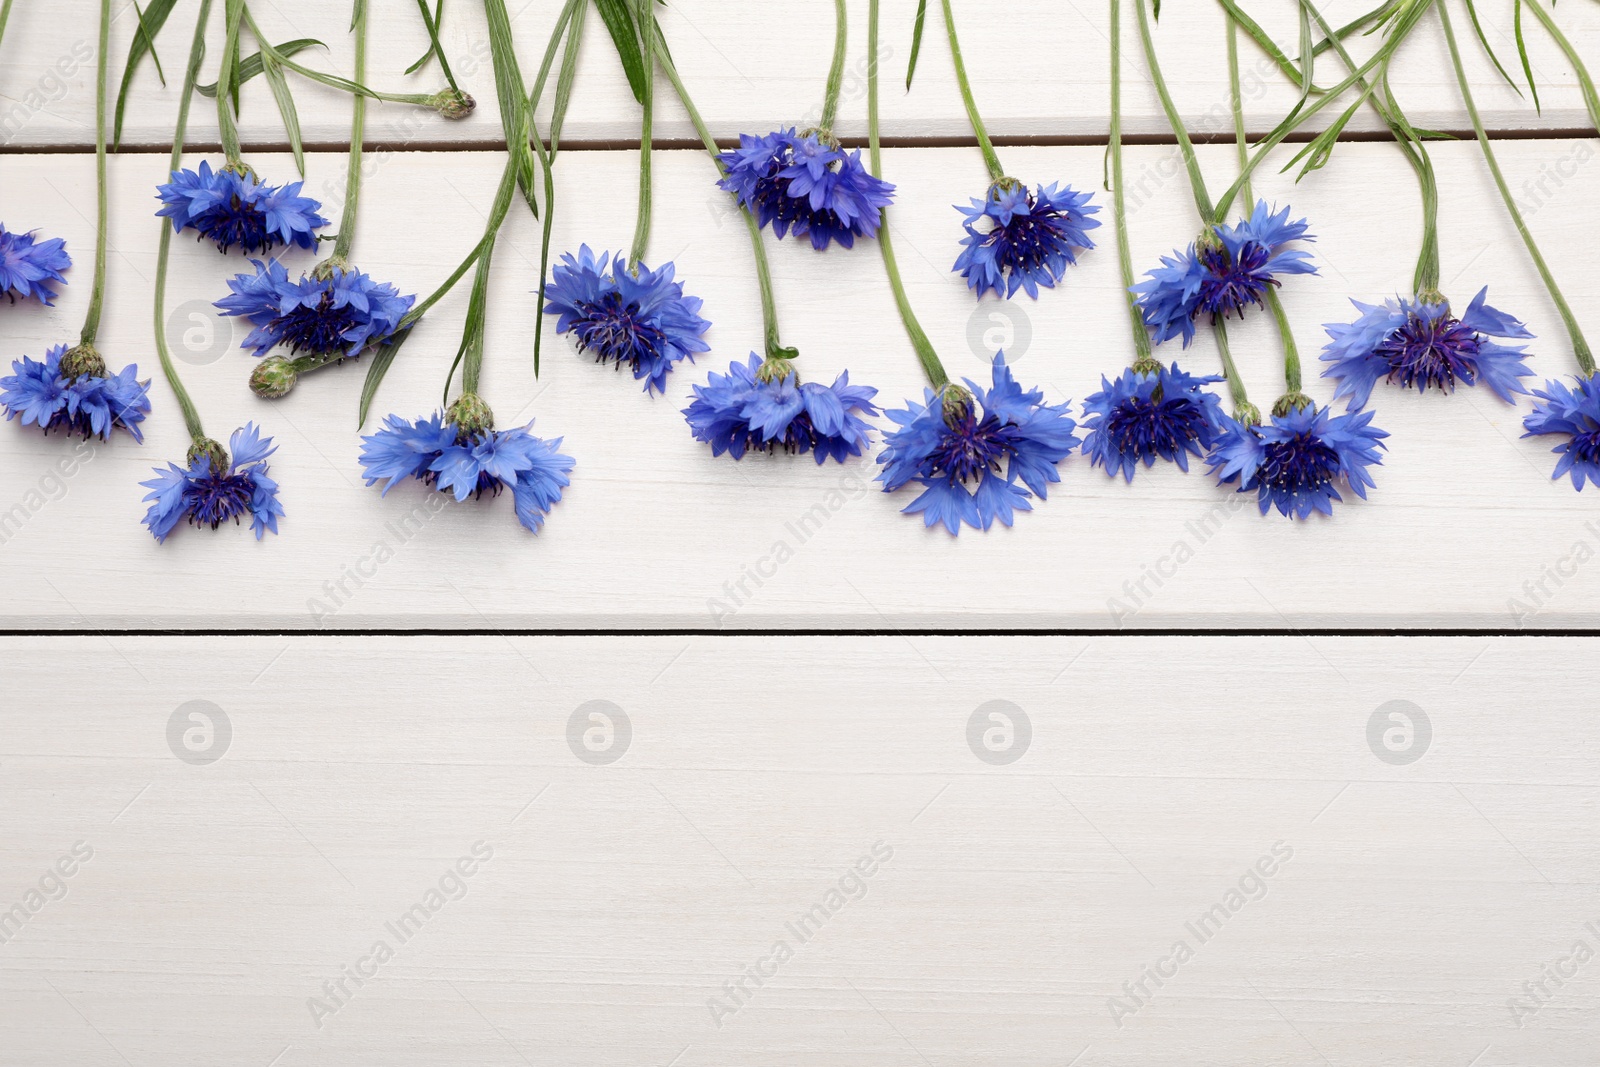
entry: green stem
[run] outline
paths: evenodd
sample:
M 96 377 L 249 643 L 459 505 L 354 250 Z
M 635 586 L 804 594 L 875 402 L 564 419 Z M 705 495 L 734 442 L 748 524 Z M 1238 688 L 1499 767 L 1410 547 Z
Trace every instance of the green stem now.
M 1292 132 L 1337 99 L 1351 87 L 1363 83 L 1366 76 L 1393 55 L 1426 10 L 1429 4 L 1423 1 L 1403 11 L 1378 50 L 1351 75 L 1262 138 L 1236 181 L 1216 203 L 1217 218 L 1225 217 L 1233 202 L 1256 168 L 1264 161 L 1268 154 Z
M 950 0 L 942 0 L 943 14 L 954 67 L 960 92 L 972 127 L 985 161 L 991 180 L 997 182 L 1006 177 L 974 99 L 962 55 L 953 18 Z M 876 52 L 869 54 L 869 64 L 875 62 Z
M 172 228 L 168 220 L 162 219 L 153 297 L 155 347 L 166 379 L 178 402 L 189 434 L 193 441 L 201 441 L 205 436 L 199 414 L 173 366 L 166 338 L 164 304 Z M 206 29 L 212 0 L 201 0 L 183 88 L 180 95 L 169 172 L 180 170 L 189 111 L 204 53 Z M 219 81 L 219 97 L 224 94 Z
M 99 48 L 97 66 L 96 127 L 97 219 L 97 233 L 94 278 L 90 304 L 80 336 L 80 344 L 91 346 L 96 339 L 101 318 L 105 288 L 107 256 L 108 201 L 106 118 L 110 13 L 110 0 L 101 0 L 100 13 Z
M 896 304 L 909 337 L 927 376 L 935 389 L 942 391 L 950 380 L 937 354 L 911 308 L 893 250 L 887 209 L 885 209 L 878 235 L 878 240 Z M 869 155 L 873 176 L 881 177 L 882 171 L 879 125 L 878 60 L 879 0 L 869 0 L 868 85 Z
M 333 257 L 342 264 L 348 260 L 357 224 L 357 203 L 360 191 L 366 102 L 362 96 L 356 95 L 352 100 L 353 113 L 345 195 L 340 228 L 336 238 Z M 357 82 L 365 80 L 368 12 L 368 0 L 354 0 L 352 27 L 355 37 L 355 52 L 354 71 Z
M 238 131 L 229 104 L 235 97 L 234 73 L 243 21 L 245 15 L 244 0 L 224 0 L 226 34 L 217 83 L 217 103 L 220 137 L 225 158 L 229 167 L 242 171 L 244 167 Z
M 637 218 L 633 244 L 630 254 L 630 266 L 636 271 L 646 252 L 651 228 L 652 197 L 653 95 L 655 69 L 654 58 L 655 20 L 651 6 L 656 0 L 639 0 L 636 19 L 641 33 L 645 67 L 642 109 Z
M 440 20 L 436 21 L 427 6 L 427 0 L 418 0 L 418 5 L 433 46 L 432 54 L 438 58 L 443 73 L 450 88 L 459 91 L 459 87 L 454 77 L 443 48 L 439 41 L 440 24 L 442 20 L 442 7 Z
M 819 129 L 824 134 L 831 138 L 832 130 L 837 114 L 847 53 L 848 23 L 846 0 L 835 0 L 836 14 L 835 43 L 826 88 L 823 108 Z
M 1132 290 L 1134 277 L 1129 240 L 1124 189 L 1121 94 L 1121 0 L 1110 0 L 1110 48 L 1111 84 L 1110 125 L 1108 148 L 1111 160 L 1113 212 L 1123 299 L 1131 321 L 1137 363 L 1151 357 L 1153 349 L 1150 335 Z
M 770 359 L 794 359 L 797 355 L 796 350 L 783 348 L 780 340 L 776 308 L 769 265 L 758 223 L 754 216 L 740 205 L 739 212 L 745 221 L 750 235 L 756 266 L 763 314 L 765 341 L 765 358 Z M 710 131 L 691 99 L 666 48 L 665 42 L 658 36 L 654 36 L 657 58 L 690 118 L 705 147 L 712 157 L 720 173 L 727 173 L 719 158 L 720 151 Z
M 0 5 L 0 40 L 3 40 L 5 30 L 12 6 L 12 0 L 4 0 Z
M 1227 28 L 1227 51 L 1231 108 L 1234 127 L 1236 148 L 1241 169 L 1248 163 L 1247 138 L 1243 112 L 1238 53 L 1238 23 L 1230 17 Z M 1299 393 L 1303 384 L 1300 359 L 1290 322 L 1275 286 L 1267 285 L 1265 298 L 1275 320 L 1285 352 L 1285 376 L 1288 392 Z M 1255 202 L 1248 179 L 1241 189 L 1246 203 Z
M 1498 163 L 1481 121 L 1461 59 L 1458 45 L 1445 1 L 1440 0 L 1436 4 L 1463 99 L 1482 151 L 1508 212 L 1524 242 L 1564 322 L 1582 372 L 1587 377 L 1595 374 L 1596 366 L 1592 352 L 1574 315 L 1524 220 Z
M 1201 172 L 1193 144 L 1166 84 L 1156 54 L 1150 29 L 1147 0 L 1135 0 L 1142 46 L 1151 78 L 1170 126 L 1178 143 L 1191 186 L 1196 207 L 1204 226 L 1210 227 L 1223 217 L 1212 203 Z
M 1231 350 L 1224 320 L 1218 319 L 1213 325 L 1213 332 L 1217 344 L 1236 418 L 1246 422 L 1260 421 L 1252 416 L 1255 410 L 1248 400 L 1246 388 L 1231 355 Z

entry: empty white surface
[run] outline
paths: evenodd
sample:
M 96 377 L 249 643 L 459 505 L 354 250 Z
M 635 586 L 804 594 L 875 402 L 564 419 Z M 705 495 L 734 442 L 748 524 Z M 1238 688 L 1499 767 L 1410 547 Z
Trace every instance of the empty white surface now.
M 440 1063 L 1015 1065 L 1459 1064 L 1588 1067 L 1597 1031 L 1593 960 L 1519 1029 L 1506 1002 L 1579 939 L 1596 949 L 1596 684 L 1592 642 L 1532 639 L 527 639 L 481 638 L 6 639 L 0 669 L 13 713 L 0 731 L 0 908 L 9 908 L 79 840 L 95 854 L 0 950 L 7 1063 L 86 1066 L 201 1063 L 404 1067 Z M 631 721 L 631 743 L 611 765 L 580 762 L 568 744 L 569 718 L 590 700 L 613 701 Z M 1412 702 L 1432 724 L 1426 754 L 1407 766 L 1380 761 L 1366 741 L 1369 717 L 1394 699 Z M 992 700 L 1011 701 L 1032 724 L 1027 751 L 1007 766 L 979 761 L 965 739 L 971 715 Z M 210 701 L 232 725 L 227 751 L 209 766 L 182 762 L 168 749 L 168 719 L 191 700 Z M 495 856 L 404 946 L 385 929 L 480 840 Z M 807 945 L 785 930 L 880 840 L 894 854 Z M 1293 855 L 1205 944 L 1185 930 L 1278 843 Z M 318 1029 L 307 1001 L 381 939 L 397 954 Z M 780 940 L 796 954 L 718 1029 L 706 1002 Z M 1107 1003 L 1182 938 L 1195 955 L 1119 1029 Z

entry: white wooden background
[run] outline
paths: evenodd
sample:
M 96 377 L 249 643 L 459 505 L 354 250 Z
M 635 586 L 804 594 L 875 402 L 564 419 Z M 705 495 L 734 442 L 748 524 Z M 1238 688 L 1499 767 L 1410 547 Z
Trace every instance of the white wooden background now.
M 176 241 L 167 303 L 181 367 L 214 435 L 254 418 L 276 437 L 286 516 L 279 538 L 185 529 L 158 547 L 139 524 L 144 472 L 187 444 L 150 349 L 153 205 L 176 100 L 146 70 L 130 104 L 124 156 L 113 159 L 111 287 L 101 347 L 156 377 L 147 443 L 86 447 L 0 426 L 0 516 L 0 576 L 0 1062 L 35 1067 L 520 1065 L 1407 1065 L 1589 1067 L 1600 1030 L 1593 961 L 1555 987 L 1545 971 L 1599 947 L 1594 640 L 1513 633 L 1598 625 L 1593 500 L 1549 479 L 1549 445 L 1519 440 L 1522 412 L 1473 389 L 1445 398 L 1378 390 L 1379 423 L 1394 434 L 1372 499 L 1310 524 L 1259 518 L 1250 500 L 1163 466 L 1124 486 L 1074 457 L 1058 490 L 1013 529 L 949 539 L 874 490 L 872 461 L 818 468 L 807 458 L 713 459 L 681 421 L 688 387 L 760 341 L 745 234 L 700 151 L 659 152 L 652 261 L 671 258 L 712 321 L 711 352 L 654 401 L 547 332 L 543 375 L 530 368 L 538 230 L 518 211 L 499 245 L 484 388 L 504 425 L 534 417 L 578 459 L 573 485 L 538 538 L 519 528 L 506 501 L 430 509 L 420 487 L 363 488 L 354 413 L 363 367 L 330 370 L 273 406 L 248 395 L 241 332 L 209 307 L 240 262 Z M 960 202 L 984 188 L 934 13 L 915 91 L 885 84 L 886 176 L 901 188 L 892 223 L 913 300 L 953 372 L 981 374 L 984 335 L 1006 336 L 1020 378 L 1076 402 L 1126 362 L 1129 347 L 1110 238 L 1041 300 L 975 304 L 953 273 Z M 0 309 L 4 360 L 75 337 L 92 265 L 92 2 L 18 0 L 0 55 L 0 220 L 65 236 L 79 261 L 57 307 Z M 502 163 L 485 33 L 474 4 L 451 0 L 445 45 L 481 110 L 461 124 L 375 106 L 357 263 L 408 291 L 428 292 L 475 238 Z M 1099 5 L 956 3 L 979 99 L 1017 176 L 1097 187 L 1105 132 L 1107 55 Z M 1596 144 L 1567 64 L 1528 22 L 1543 114 L 1500 83 L 1472 40 L 1463 45 L 1507 174 L 1587 329 L 1598 337 Z M 1300 186 L 1263 172 L 1259 190 L 1311 217 L 1322 274 L 1282 291 L 1310 366 L 1325 323 L 1408 285 L 1419 229 L 1413 180 L 1392 144 L 1345 143 L 1330 166 Z M 830 43 L 831 4 L 682 0 L 662 10 L 675 54 L 719 138 L 814 118 Z M 845 368 L 893 402 L 922 388 L 872 247 L 824 256 L 769 240 L 785 334 L 815 379 Z M 1561 328 L 1471 143 L 1439 144 L 1445 289 L 1459 303 L 1489 284 L 1493 303 L 1530 323 L 1541 377 L 1572 371 Z M 634 208 L 636 115 L 594 18 L 558 181 L 555 249 L 627 244 Z M 1212 4 L 1169 4 L 1157 33 L 1169 78 L 1196 134 L 1223 127 L 1222 22 Z M 1174 148 L 1158 142 L 1128 149 L 1133 254 L 1142 271 L 1196 228 Z M 464 314 L 465 288 L 434 310 L 388 378 L 376 411 L 431 411 Z M 1440 36 L 1426 26 L 1407 49 L 1397 88 L 1418 125 L 1465 129 Z M 297 81 L 312 195 L 340 198 L 349 103 Z M 337 5 L 255 4 L 270 35 L 328 40 L 308 61 L 348 73 L 347 13 Z M 408 0 L 378 6 L 370 80 L 386 88 L 435 88 L 398 74 L 424 47 Z M 261 173 L 283 181 L 292 169 L 266 88 L 250 85 L 242 128 Z M 811 942 L 786 928 L 877 846 L 893 853 Z M 1256 401 L 1280 390 L 1276 336 L 1260 316 L 1230 333 Z M 494 851 L 405 945 L 386 929 L 481 842 Z M 1276 848 L 1293 853 L 1205 944 L 1186 930 Z M 781 939 L 795 954 L 731 1015 L 707 1006 Z M 1109 1005 L 1183 939 L 1194 955 L 1118 1025 Z M 1285 636 L 930 636 L 1019 629 L 1314 631 Z M 1294 95 L 1263 65 L 1246 107 L 1253 130 L 1269 128 Z M 1129 132 L 1166 132 L 1136 55 L 1129 54 Z M 1600 67 L 1600 8 L 1570 0 L 1555 15 Z M 340 1004 L 323 991 L 381 940 L 396 955 Z M 885 0 L 887 66 L 904 63 L 913 2 Z M 537 60 L 554 5 L 513 11 L 524 62 Z M 1446 638 L 1325 636 L 1316 629 L 1441 628 L 1494 632 Z M 180 67 L 193 10 L 181 4 L 162 45 L 169 74 Z M 841 132 L 864 135 L 865 89 L 847 83 Z M 1510 61 L 1510 11 L 1483 2 L 1487 32 Z M 1231 146 L 1201 148 L 1215 190 L 1232 178 Z M 691 131 L 664 91 L 657 133 L 681 144 Z M 1256 16 L 1292 45 L 1291 6 L 1258 4 Z M 609 749 L 583 747 L 591 711 L 614 723 Z M 134 18 L 119 0 L 113 55 L 124 55 Z M 789 527 L 819 506 L 828 518 L 803 544 Z M 149 630 L 243 629 L 259 636 L 155 636 Z M 192 139 L 215 144 L 214 115 L 198 106 Z M 1217 354 L 1204 339 L 1181 359 L 1210 372 Z M 782 636 L 799 628 L 870 630 L 881 636 Z M 538 637 L 528 630 L 695 632 Z M 852 63 L 863 56 L 865 4 L 856 3 Z M 1014 729 L 984 748 L 998 710 Z

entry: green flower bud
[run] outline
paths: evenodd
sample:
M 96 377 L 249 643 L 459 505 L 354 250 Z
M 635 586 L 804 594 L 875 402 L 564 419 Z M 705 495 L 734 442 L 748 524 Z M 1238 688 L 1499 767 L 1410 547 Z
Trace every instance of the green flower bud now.
M 283 397 L 294 388 L 298 377 L 298 370 L 292 361 L 280 356 L 269 356 L 259 361 L 250 375 L 249 384 L 253 394 L 266 399 L 277 399 Z
M 60 363 L 60 373 L 70 381 L 83 376 L 90 376 L 103 378 L 107 376 L 107 368 L 103 359 L 91 343 L 84 342 L 68 350 L 63 356 Z
M 203 456 L 210 460 L 210 468 L 213 473 L 225 471 L 229 465 L 227 453 L 219 443 L 209 438 L 201 437 L 194 440 L 187 454 L 187 461 L 191 467 Z
M 486 431 L 493 429 L 494 419 L 492 411 L 486 403 L 475 394 L 465 393 L 451 405 L 447 412 L 447 420 L 457 427 L 458 439 L 464 442 L 479 437 Z
M 443 117 L 453 120 L 464 119 L 472 114 L 476 106 L 475 100 L 471 95 L 456 89 L 445 89 L 433 95 L 429 100 L 429 104 Z
M 972 394 L 964 386 L 951 382 L 944 385 L 941 395 L 943 417 L 946 424 L 953 427 L 971 416 L 974 401 Z

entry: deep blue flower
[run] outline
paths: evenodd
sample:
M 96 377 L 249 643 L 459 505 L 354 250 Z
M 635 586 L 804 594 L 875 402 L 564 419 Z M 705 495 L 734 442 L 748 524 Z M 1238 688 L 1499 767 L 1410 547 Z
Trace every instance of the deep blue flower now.
M 1304 520 L 1314 511 L 1332 515 L 1332 502 L 1343 501 L 1337 486 L 1342 482 L 1364 500 L 1367 488 L 1376 485 L 1366 467 L 1381 463 L 1379 452 L 1388 433 L 1370 425 L 1374 413 L 1366 410 L 1333 417 L 1330 406 L 1319 408 L 1310 403 L 1291 407 L 1286 414 L 1273 413 L 1270 424 L 1250 426 L 1229 418 L 1207 462 L 1222 484 L 1237 483 L 1237 492 L 1257 491 L 1260 511 L 1265 516 L 1274 505 L 1282 515 Z
M 495 497 L 505 488 L 511 488 L 517 519 L 530 531 L 537 532 L 569 481 L 575 460 L 559 452 L 562 437 L 546 441 L 530 433 L 532 423 L 503 432 L 486 427 L 472 432 L 453 422 L 443 412 L 413 421 L 391 414 L 377 433 L 364 437 L 360 459 L 367 486 L 385 480 L 384 495 L 399 481 L 412 477 L 439 491 L 452 493 L 458 502 L 486 492 Z
M 62 272 L 71 266 L 71 258 L 64 248 L 64 242 L 60 237 L 38 242 L 33 233 L 8 232 L 0 223 L 0 290 L 13 304 L 19 298 L 37 297 L 44 305 L 51 305 L 56 294 L 45 282 L 66 282 Z
M 880 413 L 873 402 L 877 389 L 850 384 L 847 370 L 830 385 L 801 381 L 791 366 L 775 364 L 775 371 L 762 375 L 762 360 L 752 352 L 747 363 L 732 362 L 726 375 L 710 372 L 706 386 L 693 386 L 694 399 L 684 413 L 696 439 L 710 444 L 716 457 L 728 452 L 737 461 L 748 451 L 782 448 L 788 452 L 813 453 L 819 466 L 829 458 L 842 463 L 847 456 L 860 456 L 869 443 L 870 425 L 863 419 Z
M 255 327 L 240 345 L 260 357 L 279 344 L 295 351 L 319 354 L 340 351 L 352 359 L 392 334 L 415 301 L 415 295 L 402 296 L 393 285 L 377 282 L 362 272 L 338 266 L 325 266 L 293 282 L 280 262 L 252 260 L 255 274 L 240 274 L 227 282 L 233 294 L 214 303 L 225 315 L 246 317 Z
M 792 128 L 761 136 L 741 135 L 739 148 L 722 152 L 717 158 L 727 172 L 718 187 L 736 194 L 742 205 L 755 214 L 761 226 L 771 226 L 778 238 L 809 236 L 815 250 L 824 250 L 832 240 L 851 249 L 857 236 L 875 237 L 881 222 L 882 210 L 893 202 L 894 186 L 872 175 L 862 163 L 859 149 L 850 153 L 822 140 L 816 132 L 800 135 Z
M 235 244 L 248 254 L 293 244 L 303 249 L 313 249 L 317 240 L 314 231 L 328 223 L 319 213 L 320 202 L 299 195 L 303 183 L 297 181 L 281 187 L 262 184 L 252 172 L 241 173 L 227 168 L 213 171 L 208 161 L 202 161 L 198 171 L 184 170 L 172 172 L 170 183 L 158 186 L 158 196 L 164 203 L 157 216 L 169 218 L 175 231 L 194 228 L 202 238 L 213 240 L 224 253 Z
M 1563 474 L 1569 475 L 1575 489 L 1581 491 L 1587 481 L 1600 486 L 1600 388 L 1593 377 L 1579 377 L 1574 388 L 1559 380 L 1547 381 L 1543 389 L 1532 390 L 1536 400 L 1533 411 L 1524 417 L 1524 437 L 1553 434 L 1568 438 L 1551 450 L 1559 456 L 1552 478 L 1560 479 Z
M 1014 379 L 1001 354 L 996 355 L 992 375 L 993 388 L 986 389 L 967 379 L 966 389 L 947 384 L 942 394 L 926 389 L 923 403 L 886 412 L 899 428 L 888 434 L 879 461 L 885 468 L 878 476 L 885 492 L 893 492 L 915 480 L 924 490 L 903 512 L 922 513 L 926 528 L 942 523 L 951 534 L 958 534 L 963 523 L 976 529 L 987 529 L 997 520 L 1011 526 L 1014 510 L 1031 511 L 1031 495 L 1045 499 L 1049 483 L 1060 481 L 1056 466 L 1080 444 L 1069 403 L 1046 405 L 1041 390 L 1024 391 Z
M 1088 193 L 1077 193 L 1069 186 L 1058 191 L 1056 184 L 1039 185 L 1034 193 L 1013 179 L 1004 179 L 992 185 L 984 199 L 972 199 L 970 207 L 955 206 L 965 215 L 963 245 L 953 270 L 959 272 L 980 299 L 989 290 L 1009 299 L 1021 288 L 1036 299 L 1040 285 L 1051 289 L 1063 277 L 1067 266 L 1076 262 L 1077 252 L 1095 247 L 1086 231 L 1101 224 L 1088 216 L 1099 211 Z
M 1102 378 L 1102 390 L 1086 398 L 1083 405 L 1085 437 L 1083 448 L 1094 466 L 1103 466 L 1110 477 L 1120 473 L 1131 483 L 1141 460 L 1147 468 L 1153 466 L 1157 457 L 1177 464 L 1187 472 L 1189 455 L 1204 458 L 1223 429 L 1224 418 L 1219 398 L 1200 387 L 1225 380 L 1219 376 L 1190 376 L 1173 363 L 1169 369 L 1157 363 L 1150 369 L 1127 368 L 1115 382 Z
M 623 255 L 595 254 L 584 244 L 576 258 L 565 253 L 545 288 L 546 314 L 558 314 L 557 333 L 571 333 L 579 351 L 593 353 L 597 361 L 629 366 L 636 380 L 644 380 L 646 392 L 665 391 L 665 380 L 677 361 L 710 349 L 701 337 L 712 323 L 698 315 L 703 302 L 697 297 L 684 295 L 682 284 L 674 280 L 675 266 L 670 261 L 653 272 L 640 262 L 637 275 L 630 271 Z
M 0 379 L 0 404 L 5 408 L 7 419 L 20 418 L 22 425 L 37 425 L 46 433 L 56 430 L 84 437 L 96 436 L 107 440 L 115 428 L 122 427 L 137 441 L 142 442 L 141 424 L 150 411 L 149 382 L 137 380 L 137 367 L 131 364 L 115 375 L 106 372 L 103 361 L 96 354 L 77 360 L 80 368 L 89 367 L 88 372 L 63 373 L 61 365 L 69 350 L 62 344 L 49 349 L 43 362 L 24 357 L 13 362 L 13 374 Z
M 258 541 L 268 530 L 277 534 L 277 519 L 285 513 L 277 498 L 278 484 L 268 476 L 267 458 L 277 449 L 270 437 L 262 437 L 251 422 L 233 433 L 229 445 L 231 461 L 213 441 L 208 449 L 198 444 L 190 452 L 187 468 L 169 463 L 167 469 L 155 468 L 156 478 L 139 484 L 152 490 L 144 499 L 153 502 L 143 520 L 158 542 L 163 542 L 184 518 L 193 526 L 209 525 L 213 530 L 225 522 L 249 516 Z
M 1214 320 L 1233 314 L 1242 315 L 1248 305 L 1261 306 L 1268 287 L 1280 284 L 1275 275 L 1316 273 L 1308 251 L 1288 247 L 1293 241 L 1310 240 L 1306 219 L 1290 222 L 1288 206 L 1273 214 L 1264 201 L 1258 201 L 1250 218 L 1235 223 L 1215 226 L 1211 234 L 1170 257 L 1162 256 L 1162 266 L 1147 272 L 1146 280 L 1132 286 L 1145 321 L 1158 344 L 1181 335 L 1185 348 L 1194 340 L 1196 318 L 1204 312 Z
M 1433 386 L 1450 393 L 1458 381 L 1470 386 L 1481 380 L 1505 401 L 1515 403 L 1515 395 L 1528 392 L 1519 379 L 1533 374 L 1525 365 L 1525 348 L 1500 345 L 1489 337 L 1532 338 L 1521 322 L 1485 304 L 1487 288 L 1481 290 L 1458 320 L 1446 300 L 1388 300 L 1380 306 L 1351 301 L 1361 313 L 1355 323 L 1324 325 L 1330 339 L 1320 359 L 1331 364 L 1322 375 L 1338 379 L 1335 398 L 1348 397 L 1350 411 L 1365 406 L 1375 383 L 1381 378 L 1422 392 Z

